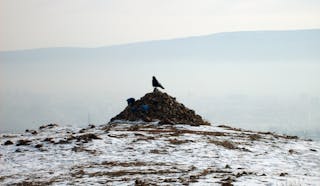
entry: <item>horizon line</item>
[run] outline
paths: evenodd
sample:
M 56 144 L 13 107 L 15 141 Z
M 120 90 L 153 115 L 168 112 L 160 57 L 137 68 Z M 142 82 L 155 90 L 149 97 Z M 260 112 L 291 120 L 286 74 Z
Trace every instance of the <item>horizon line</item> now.
M 35 48 L 18 49 L 14 50 L 0 50 L 0 53 L 21 52 L 26 51 L 52 49 L 68 49 L 66 48 L 72 49 L 70 48 L 79 49 L 95 49 L 109 47 L 118 47 L 132 45 L 146 43 L 161 41 L 181 40 L 186 39 L 201 37 L 211 36 L 213 35 L 226 34 L 244 32 L 276 32 L 295 31 L 307 31 L 320 30 L 320 28 L 308 28 L 304 29 L 284 29 L 256 30 L 244 30 L 234 31 L 216 32 L 208 34 L 196 35 L 187 36 L 183 37 L 169 38 L 159 39 L 147 40 L 135 41 L 127 43 L 123 43 L 107 45 L 103 45 L 92 47 L 72 46 L 58 46 Z

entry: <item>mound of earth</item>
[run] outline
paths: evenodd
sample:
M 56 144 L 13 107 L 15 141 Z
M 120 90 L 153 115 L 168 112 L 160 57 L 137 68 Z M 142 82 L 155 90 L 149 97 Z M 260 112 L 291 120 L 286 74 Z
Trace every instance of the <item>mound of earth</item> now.
M 120 113 L 116 116 L 111 119 L 111 123 L 117 120 L 137 121 L 141 121 L 141 120 L 146 122 L 159 121 L 159 124 L 179 124 L 202 125 L 210 125 L 210 123 L 203 120 L 201 116 L 195 113 L 195 111 L 190 109 L 186 107 L 182 104 L 176 101 L 176 98 L 172 97 L 166 93 L 164 93 L 156 89 L 152 92 L 147 94 L 138 100 L 132 102 Z

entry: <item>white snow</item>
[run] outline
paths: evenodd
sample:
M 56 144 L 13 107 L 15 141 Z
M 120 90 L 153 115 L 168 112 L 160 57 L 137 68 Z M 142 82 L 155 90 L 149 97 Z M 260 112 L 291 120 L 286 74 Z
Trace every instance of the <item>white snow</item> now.
M 280 135 L 259 133 L 251 131 L 244 131 L 230 128 L 211 126 L 167 125 L 147 124 L 126 124 L 119 122 L 108 127 L 103 126 L 85 129 L 79 134 L 80 128 L 63 127 L 43 128 L 36 134 L 27 133 L 17 134 L 0 134 L 0 185 L 14 184 L 73 185 L 133 185 L 137 183 L 168 185 L 180 185 L 184 184 L 197 185 L 219 185 L 227 182 L 236 185 L 320 185 L 320 142 L 300 139 L 290 139 Z M 17 146 L 18 140 L 31 140 L 30 144 Z M 95 134 L 99 139 L 85 139 L 85 135 Z M 15 144 L 9 145 L 3 145 L 8 139 Z M 257 139 L 250 139 L 250 135 L 259 135 Z M 35 148 L 36 144 L 42 144 L 42 147 Z

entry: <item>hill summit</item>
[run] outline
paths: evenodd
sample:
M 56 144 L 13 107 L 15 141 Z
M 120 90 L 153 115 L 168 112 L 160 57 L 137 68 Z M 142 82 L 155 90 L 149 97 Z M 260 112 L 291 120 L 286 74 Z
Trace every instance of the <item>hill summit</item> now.
M 117 120 L 138 121 L 152 122 L 153 121 L 159 121 L 159 124 L 178 124 L 201 125 L 210 125 L 210 123 L 203 120 L 201 116 L 195 113 L 195 111 L 188 108 L 183 105 L 183 104 L 176 101 L 176 98 L 172 97 L 166 93 L 162 92 L 155 88 L 154 91 L 150 93 L 148 93 L 144 96 L 138 100 L 128 99 L 128 106 L 120 113 L 116 116 L 112 118 L 110 122 L 116 122 Z

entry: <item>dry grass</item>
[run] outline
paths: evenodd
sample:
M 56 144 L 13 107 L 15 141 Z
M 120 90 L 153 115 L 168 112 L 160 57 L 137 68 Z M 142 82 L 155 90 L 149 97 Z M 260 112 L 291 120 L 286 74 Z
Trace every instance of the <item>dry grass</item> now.
M 216 174 L 214 173 L 222 174 L 224 174 L 220 176 L 227 175 L 231 175 L 232 173 L 231 171 L 227 171 L 218 169 L 206 168 L 207 169 L 203 169 L 200 173 L 199 171 L 197 174 L 190 175 L 187 180 L 186 178 L 184 181 L 187 182 L 196 182 L 202 177 L 204 177 L 210 174 Z
M 88 134 L 78 135 L 80 136 L 75 136 L 75 139 L 78 141 L 83 141 L 87 142 L 92 140 L 95 139 L 102 139 L 95 134 L 91 133 L 86 133 Z
M 109 124 L 105 125 L 103 128 L 102 126 L 102 130 L 104 130 L 106 132 L 110 131 L 110 130 L 116 126 L 115 124 Z
M 116 138 L 124 138 L 128 137 L 128 134 L 117 134 L 119 135 L 112 134 L 108 134 L 109 137 Z
M 241 171 L 243 172 L 239 172 L 234 176 L 238 178 L 242 176 L 251 175 L 255 173 L 251 172 Z
M 145 180 L 141 180 L 137 179 L 137 181 L 136 179 L 134 185 L 137 186 L 155 186 L 156 184 L 151 183 Z
M 40 181 L 30 180 L 32 181 L 27 180 L 21 181 L 23 182 L 13 184 L 13 185 L 18 186 L 46 186 L 51 185 L 56 181 L 53 179 L 46 181 Z
M 257 134 L 251 134 L 250 136 L 249 134 L 249 139 L 253 141 L 255 141 L 261 139 L 261 135 Z
M 134 140 L 134 142 L 141 141 L 146 141 L 153 140 L 157 139 L 153 136 L 143 136 L 145 137 L 140 137 Z
M 173 133 L 173 135 L 177 136 L 183 134 L 194 134 L 198 135 L 215 136 L 225 136 L 226 134 L 222 132 L 203 131 L 186 130 L 172 129 L 153 129 L 149 130 L 141 129 L 136 131 L 140 131 L 150 133 L 156 134 L 163 133 Z
M 291 139 L 289 140 L 295 139 L 299 139 L 298 136 L 283 135 L 276 134 L 272 132 L 258 132 L 258 134 L 270 135 L 276 138 Z
M 163 150 L 154 149 L 149 151 L 151 152 L 149 153 L 158 154 L 168 154 L 168 151 L 167 150 Z
M 99 154 L 97 150 L 93 150 L 87 149 L 81 146 L 79 147 L 80 146 L 76 146 L 71 149 L 71 150 L 75 152 L 86 152 L 90 154 L 97 155 Z
M 172 126 L 158 126 L 158 127 L 151 125 L 146 125 L 148 126 L 142 125 L 133 125 L 125 129 L 117 129 L 114 131 L 134 131 L 145 132 L 153 134 L 164 134 L 169 133 L 173 136 L 178 136 L 184 134 L 192 134 L 210 136 L 226 136 L 227 134 L 223 132 L 204 131 L 191 130 L 183 129 L 177 129 L 176 127 Z
M 179 140 L 175 138 L 173 139 L 171 139 L 168 141 L 172 144 L 176 145 L 180 145 L 185 143 L 194 142 L 191 140 Z
M 140 127 L 139 125 L 134 125 L 130 126 L 127 130 L 130 131 L 139 131 Z
M 219 125 L 218 127 L 224 128 L 230 130 L 236 131 L 245 132 L 257 133 L 257 135 L 261 134 L 262 135 L 270 135 L 276 138 L 292 139 L 298 139 L 298 136 L 284 135 L 274 134 L 276 133 L 270 132 L 255 132 L 250 130 L 246 130 L 238 128 L 231 127 L 226 125 Z
M 237 131 L 247 131 L 239 128 L 235 128 L 230 126 L 224 125 L 218 125 L 218 127 L 223 128 L 230 130 Z M 249 131 L 248 130 L 248 132 L 249 132 Z
M 146 166 L 149 164 L 145 162 L 125 162 L 109 161 L 105 161 L 100 164 L 103 165 L 104 165 L 112 167 L 115 166 L 127 167 L 138 166 Z
M 226 140 L 222 141 L 213 140 L 209 140 L 209 143 L 212 143 L 219 146 L 222 146 L 228 149 L 237 149 L 237 147 L 231 142 Z
M 80 169 L 82 170 L 79 170 L 73 173 L 71 173 L 71 176 L 77 178 L 82 178 L 85 173 L 84 170 Z
M 159 162 L 141 162 L 137 161 L 131 162 L 126 162 L 110 161 L 105 161 L 100 164 L 96 164 L 98 165 L 101 165 L 109 167 L 113 167 L 117 166 L 122 167 L 131 167 L 148 166 L 171 166 L 173 165 L 169 165 L 165 163 Z
M 106 172 L 101 172 L 89 173 L 85 174 L 91 177 L 105 176 L 116 177 L 137 175 L 147 175 L 154 174 L 158 175 L 167 174 L 175 174 L 185 172 L 182 170 L 173 170 L 169 169 L 161 170 L 154 170 L 151 169 L 147 170 L 122 170 Z

